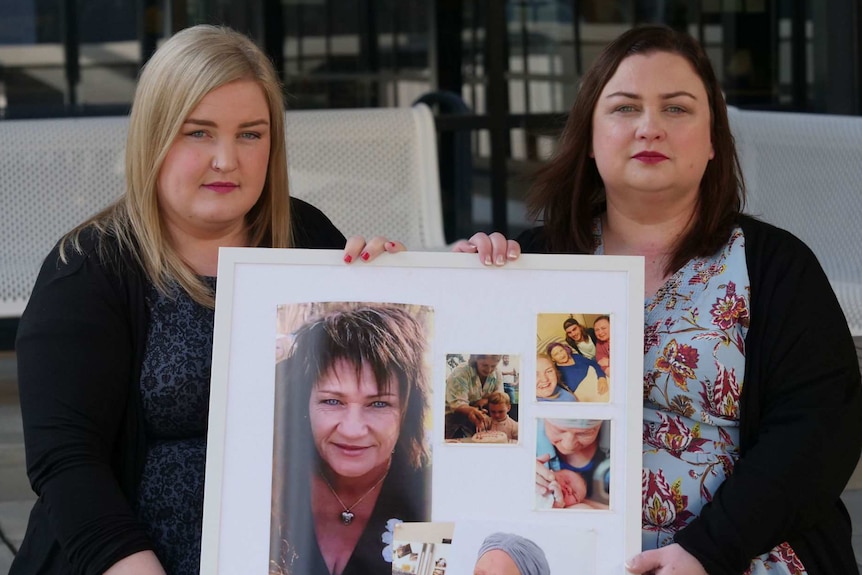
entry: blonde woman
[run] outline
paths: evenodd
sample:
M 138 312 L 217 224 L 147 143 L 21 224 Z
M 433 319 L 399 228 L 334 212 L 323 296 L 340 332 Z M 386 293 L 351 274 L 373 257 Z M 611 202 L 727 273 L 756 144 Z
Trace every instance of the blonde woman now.
M 268 58 L 246 37 L 223 27 L 195 26 L 168 39 L 141 72 L 132 109 L 126 151 L 126 190 L 119 200 L 66 235 L 46 259 L 21 322 L 16 345 L 29 477 L 38 497 L 23 543 L 9 573 L 91 573 L 155 575 L 198 572 L 199 564 L 213 316 L 218 250 L 221 246 L 344 248 L 344 260 L 371 259 L 383 251 L 403 250 L 400 243 L 344 237 L 320 211 L 288 196 L 282 89 Z

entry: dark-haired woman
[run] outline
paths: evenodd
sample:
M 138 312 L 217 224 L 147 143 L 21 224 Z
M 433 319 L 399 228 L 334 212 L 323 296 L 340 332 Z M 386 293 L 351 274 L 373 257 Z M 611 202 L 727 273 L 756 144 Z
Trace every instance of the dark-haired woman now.
M 742 214 L 744 187 L 721 89 L 704 50 L 689 36 L 663 26 L 643 26 L 625 32 L 603 51 L 585 75 L 555 157 L 542 169 L 529 200 L 532 212 L 545 223 L 518 238 L 525 252 L 580 253 L 644 256 L 645 262 L 643 552 L 629 561 L 631 573 L 850 575 L 859 573 L 851 545 L 851 524 L 840 496 L 859 459 L 862 442 L 862 389 L 856 355 L 847 323 L 814 253 L 791 234 Z M 456 245 L 456 250 L 478 252 L 482 261 L 500 264 L 519 255 L 519 245 L 498 234 L 478 234 Z M 829 362 L 803 362 L 802 357 L 830 357 Z M 815 331 L 826 336 L 813 340 L 807 335 Z

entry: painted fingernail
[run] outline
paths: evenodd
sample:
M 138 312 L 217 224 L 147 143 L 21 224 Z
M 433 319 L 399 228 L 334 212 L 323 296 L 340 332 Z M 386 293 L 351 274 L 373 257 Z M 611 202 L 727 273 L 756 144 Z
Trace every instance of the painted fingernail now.
M 363 252 L 360 256 L 362 260 L 367 261 L 370 257 L 369 253 L 367 252 Z
M 504 263 L 504 259 L 502 255 L 498 255 L 496 259 L 496 265 L 498 266 L 502 266 Z
M 486 256 L 484 260 L 484 265 L 490 266 L 492 264 L 492 260 L 490 256 Z
M 508 253 L 508 257 L 510 260 L 514 260 L 518 258 L 519 256 L 517 252 L 515 251 L 511 251 Z
M 343 259 L 345 263 L 351 263 L 353 258 L 349 255 L 345 255 Z
M 388 247 L 393 248 L 395 247 L 395 242 L 390 241 L 390 242 L 387 243 Z

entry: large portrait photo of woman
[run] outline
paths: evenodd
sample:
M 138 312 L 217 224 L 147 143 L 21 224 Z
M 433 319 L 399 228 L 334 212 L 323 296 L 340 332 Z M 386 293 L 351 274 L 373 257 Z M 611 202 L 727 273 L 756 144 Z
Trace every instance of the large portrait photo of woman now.
M 313 575 L 336 572 L 345 575 L 384 575 L 392 572 L 392 531 L 398 522 L 430 521 L 430 375 L 427 349 L 432 323 L 432 309 L 419 305 L 348 303 L 312 303 L 279 306 L 276 354 L 275 409 L 270 557 L 270 575 Z

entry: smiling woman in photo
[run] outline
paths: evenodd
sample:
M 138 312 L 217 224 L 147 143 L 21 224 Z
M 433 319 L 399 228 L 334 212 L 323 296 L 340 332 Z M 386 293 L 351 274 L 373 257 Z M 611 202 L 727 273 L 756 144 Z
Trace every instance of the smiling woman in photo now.
M 426 336 L 422 323 L 402 307 L 380 305 L 324 313 L 298 329 L 286 360 L 276 366 L 276 414 L 270 572 L 274 574 L 298 574 L 371 575 L 391 573 L 391 556 L 385 554 L 394 521 L 428 521 L 430 510 L 430 471 L 424 424 L 429 392 L 424 359 Z

